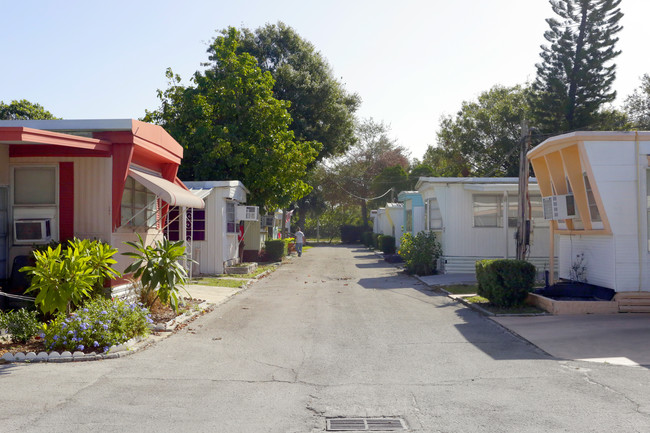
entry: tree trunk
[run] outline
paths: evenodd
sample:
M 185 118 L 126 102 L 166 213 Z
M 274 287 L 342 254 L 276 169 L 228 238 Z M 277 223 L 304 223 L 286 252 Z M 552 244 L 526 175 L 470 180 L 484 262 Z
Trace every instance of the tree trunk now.
M 362 218 L 364 230 L 366 232 L 369 227 L 368 221 L 367 204 L 365 200 L 361 200 L 361 204 Z

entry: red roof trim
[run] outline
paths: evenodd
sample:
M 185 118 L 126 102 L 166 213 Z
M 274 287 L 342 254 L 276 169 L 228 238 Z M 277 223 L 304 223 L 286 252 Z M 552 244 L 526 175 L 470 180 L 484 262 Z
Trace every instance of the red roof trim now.
M 45 145 L 65 147 L 110 153 L 111 149 L 111 143 L 106 141 L 93 138 L 82 137 L 49 131 L 23 127 L 0 127 L 0 144 L 21 145 Z

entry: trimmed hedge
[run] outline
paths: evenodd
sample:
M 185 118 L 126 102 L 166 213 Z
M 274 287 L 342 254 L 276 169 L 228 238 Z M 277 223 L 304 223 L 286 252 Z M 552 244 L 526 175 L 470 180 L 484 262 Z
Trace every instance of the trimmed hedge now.
M 396 250 L 396 241 L 394 236 L 385 235 L 380 237 L 378 241 L 379 245 L 379 249 L 385 254 L 394 254 Z
M 379 242 L 378 240 L 380 236 L 382 236 L 383 235 L 377 233 L 373 233 L 372 242 L 372 248 L 374 249 L 378 249 L 379 247 Z
M 366 231 L 361 234 L 361 240 L 364 245 L 370 248 L 373 246 L 373 235 L 374 233 L 370 231 Z
M 265 241 L 265 250 L 268 260 L 274 262 L 281 261 L 283 257 L 288 256 L 288 241 L 281 239 L 277 239 L 275 240 L 269 240 Z
M 346 225 L 340 226 L 341 238 L 342 243 L 359 243 L 361 240 L 361 235 L 364 230 L 364 226 Z
M 522 260 L 506 259 L 495 259 L 493 260 L 480 260 L 476 262 L 476 274 L 478 285 L 478 295 L 488 299 L 494 305 L 505 308 L 520 305 L 524 302 L 529 292 L 532 291 L 535 278 L 536 270 L 535 266 L 528 262 Z

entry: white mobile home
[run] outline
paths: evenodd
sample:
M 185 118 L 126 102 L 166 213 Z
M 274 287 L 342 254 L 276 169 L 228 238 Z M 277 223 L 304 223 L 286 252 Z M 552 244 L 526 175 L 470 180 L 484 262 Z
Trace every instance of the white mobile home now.
M 399 246 L 400 239 L 402 235 L 403 220 L 404 216 L 403 207 L 402 203 L 387 203 L 385 208 L 378 208 L 373 228 L 374 233 L 386 235 L 395 237 L 396 241 L 396 246 Z
M 424 230 L 435 232 L 442 246 L 443 254 L 439 269 L 446 273 L 474 273 L 476 260 L 495 258 L 516 258 L 515 234 L 517 225 L 518 185 L 518 178 L 469 178 L 421 177 L 415 187 L 421 193 L 424 206 Z M 531 178 L 529 185 L 532 221 L 531 243 L 528 256 L 528 260 L 535 265 L 540 272 L 549 268 L 549 223 L 542 217 L 541 197 L 535 180 Z
M 571 278 L 572 266 L 581 261 L 584 268 L 582 277 L 592 284 L 612 289 L 618 292 L 650 291 L 650 170 L 649 166 L 650 150 L 650 132 L 576 132 L 550 138 L 530 151 L 528 155 L 536 174 L 543 197 L 554 197 L 553 201 L 575 206 L 556 210 L 564 213 L 552 221 L 551 229 L 559 239 L 552 247 L 558 254 L 558 275 L 562 278 Z
M 403 228 L 404 233 L 410 233 L 413 235 L 417 235 L 417 233 L 425 229 L 424 222 L 424 213 L 425 209 L 422 195 L 417 191 L 403 191 L 398 194 L 398 201 L 403 204 L 404 213 L 403 218 L 404 223 Z
M 225 267 L 240 262 L 240 243 L 243 234 L 240 228 L 241 217 L 238 217 L 238 206 L 245 202 L 248 191 L 240 181 L 189 181 L 184 183 L 194 194 L 205 202 L 205 210 L 187 210 L 187 227 L 184 231 L 186 240 L 190 243 L 192 259 L 199 263 L 193 267 L 193 273 L 204 274 L 219 274 L 224 272 Z M 183 229 L 176 220 L 170 224 L 166 232 L 167 237 L 171 240 L 183 239 Z M 174 218 L 178 211 L 173 209 L 169 218 Z

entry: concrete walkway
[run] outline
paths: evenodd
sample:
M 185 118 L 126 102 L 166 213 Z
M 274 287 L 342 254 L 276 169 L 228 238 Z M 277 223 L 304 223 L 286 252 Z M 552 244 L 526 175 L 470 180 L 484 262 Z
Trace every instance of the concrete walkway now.
M 196 284 L 189 284 L 185 286 L 185 290 L 190 294 L 192 298 L 203 300 L 209 303 L 217 305 L 221 304 L 243 290 L 242 288 L 235 288 L 211 286 Z
M 579 360 L 631 366 L 650 366 L 650 347 L 648 343 L 650 336 L 650 314 L 632 313 L 621 313 L 604 315 L 568 315 L 517 317 L 494 317 L 493 320 L 556 358 L 571 360 Z

